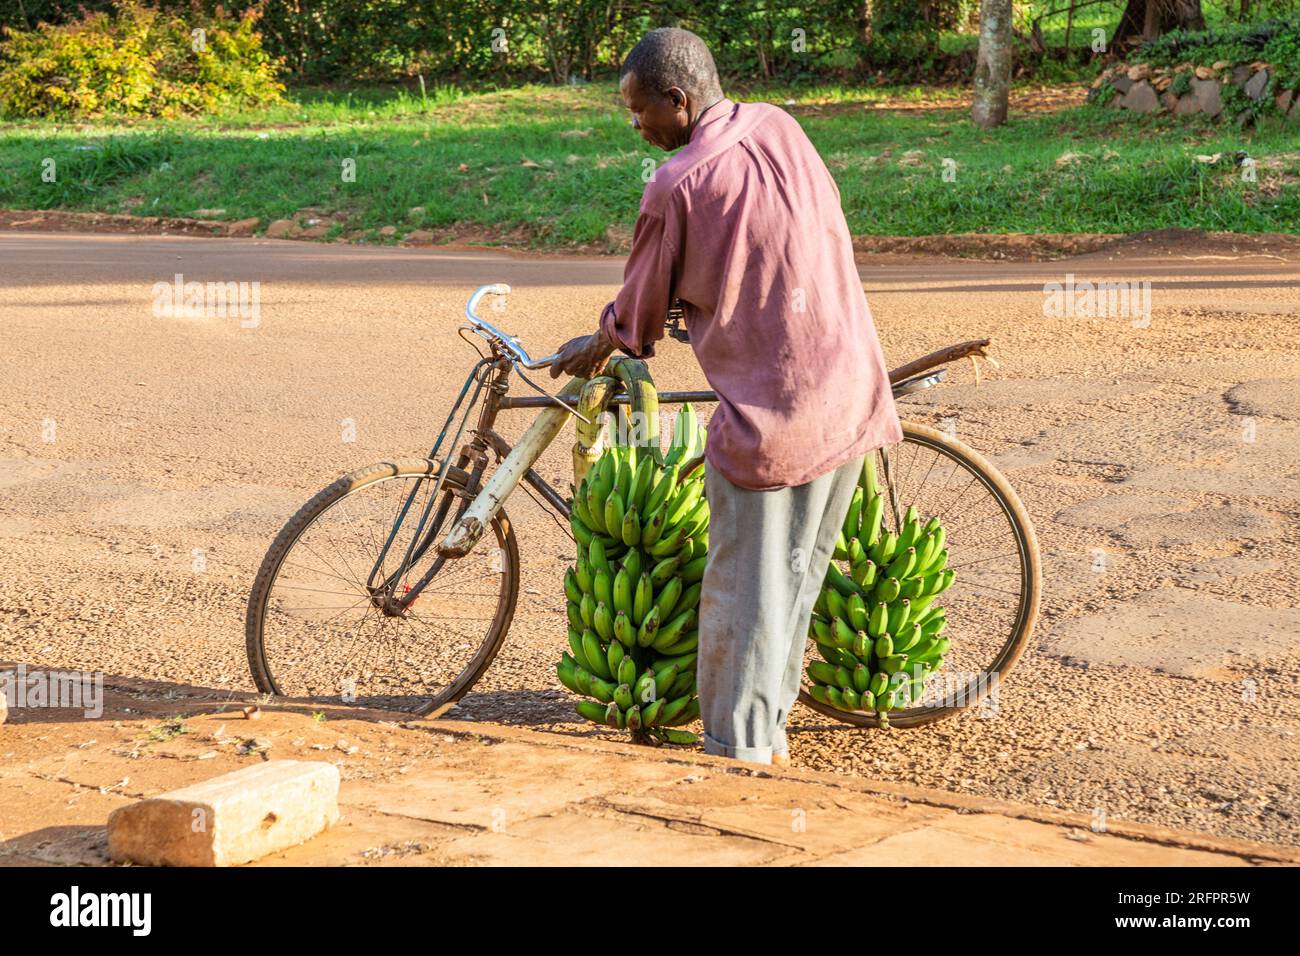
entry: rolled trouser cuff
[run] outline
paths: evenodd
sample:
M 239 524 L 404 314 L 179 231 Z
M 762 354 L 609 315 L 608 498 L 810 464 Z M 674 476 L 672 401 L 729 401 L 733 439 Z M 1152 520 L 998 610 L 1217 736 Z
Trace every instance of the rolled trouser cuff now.
M 736 747 L 725 744 L 712 737 L 708 732 L 703 732 L 702 737 L 703 750 L 708 754 L 727 757 L 743 761 L 771 765 L 773 748 L 769 746 L 761 747 Z

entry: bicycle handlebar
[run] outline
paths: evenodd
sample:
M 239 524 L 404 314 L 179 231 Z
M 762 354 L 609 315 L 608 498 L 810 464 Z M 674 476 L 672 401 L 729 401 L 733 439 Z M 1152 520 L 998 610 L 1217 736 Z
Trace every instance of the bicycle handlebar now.
M 480 299 L 487 295 L 497 295 L 504 296 L 510 293 L 510 285 L 503 283 L 495 283 L 479 287 L 471 296 L 465 308 L 465 313 L 468 320 L 475 329 L 494 341 L 520 365 L 529 370 L 548 367 L 558 359 L 558 353 L 533 360 L 516 338 L 505 333 L 477 315 L 475 310 Z

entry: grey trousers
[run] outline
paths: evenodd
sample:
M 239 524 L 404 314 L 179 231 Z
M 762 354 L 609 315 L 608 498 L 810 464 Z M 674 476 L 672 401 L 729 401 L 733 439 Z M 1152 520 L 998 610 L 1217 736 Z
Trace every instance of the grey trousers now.
M 785 722 L 800 689 L 807 633 L 813 609 L 864 462 L 860 457 L 804 485 L 766 491 L 739 488 L 707 465 L 705 480 L 710 513 L 709 550 L 700 603 L 697 675 L 706 752 L 770 765 L 773 753 L 786 753 Z

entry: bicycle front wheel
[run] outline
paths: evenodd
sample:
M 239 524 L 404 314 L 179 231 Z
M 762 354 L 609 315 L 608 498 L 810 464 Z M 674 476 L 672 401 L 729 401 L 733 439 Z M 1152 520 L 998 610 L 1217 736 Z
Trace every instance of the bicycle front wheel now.
M 1030 642 L 1039 606 L 1041 581 L 1038 547 L 1030 517 L 1015 492 L 998 470 L 969 446 L 929 426 L 902 421 L 903 442 L 887 447 L 888 470 L 880 451 L 875 451 L 877 479 L 885 488 L 886 505 L 884 523 L 887 530 L 899 532 L 898 518 L 913 504 L 924 518 L 939 516 L 947 533 L 948 567 L 955 570 L 955 583 L 940 599 L 947 612 L 948 627 L 944 634 L 952 643 L 943 665 L 927 679 L 923 696 L 908 707 L 888 713 L 890 727 L 915 727 L 951 716 L 984 701 L 995 708 L 1000 684 Z M 856 726 L 874 727 L 882 725 L 876 714 L 842 711 L 813 699 L 804 686 L 799 700 L 819 713 Z M 822 660 L 814 642 L 809 641 L 805 661 Z
M 434 502 L 438 464 L 422 458 L 377 463 L 342 477 L 313 497 L 289 520 L 268 551 L 253 585 L 246 618 L 246 647 L 253 678 L 258 690 L 293 700 L 366 706 L 435 717 L 444 712 L 465 694 L 495 658 L 514 615 L 519 581 L 519 557 L 515 534 L 504 511 L 499 511 L 480 544 L 467 556 L 452 561 L 438 557 L 436 543 L 471 499 L 466 472 L 451 467 Z

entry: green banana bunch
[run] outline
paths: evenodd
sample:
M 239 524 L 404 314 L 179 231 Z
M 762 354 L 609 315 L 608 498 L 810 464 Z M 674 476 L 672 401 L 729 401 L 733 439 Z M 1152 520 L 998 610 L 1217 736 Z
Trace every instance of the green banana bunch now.
M 563 584 L 569 621 L 569 644 L 556 667 L 562 686 L 585 698 L 574 705 L 577 714 L 598 724 L 630 730 L 635 740 L 656 739 L 661 742 L 691 742 L 693 735 L 672 729 L 699 717 L 695 674 L 698 612 L 707 557 L 709 514 L 701 471 L 682 477 L 682 467 L 703 452 L 706 433 L 688 404 L 678 414 L 672 446 L 661 460 L 656 447 L 631 447 L 614 444 L 598 455 L 593 452 L 600 433 L 587 427 L 574 450 L 575 468 L 580 462 L 585 470 L 573 492 L 570 523 L 579 548 L 576 563 L 565 571 Z M 588 397 L 596 405 L 611 398 L 614 385 L 597 383 Z M 865 616 L 866 606 L 860 598 L 853 605 L 854 612 Z M 583 414 L 600 415 L 600 408 L 592 406 Z M 633 381 L 644 393 L 647 381 Z
M 858 487 L 854 492 L 807 632 L 822 659 L 808 663 L 809 693 L 817 701 L 842 710 L 873 712 L 887 728 L 889 712 L 921 700 L 925 679 L 941 666 L 952 642 L 941 635 L 947 625 L 943 607 L 933 602 L 955 582 L 955 571 L 948 567 L 947 537 L 938 515 L 923 522 L 915 505 L 909 506 L 897 531 L 884 526 L 887 492 L 876 481 L 875 452 L 867 454 Z M 573 585 L 566 578 L 566 594 L 572 604 L 589 569 L 577 568 Z M 845 561 L 847 570 L 836 562 Z

